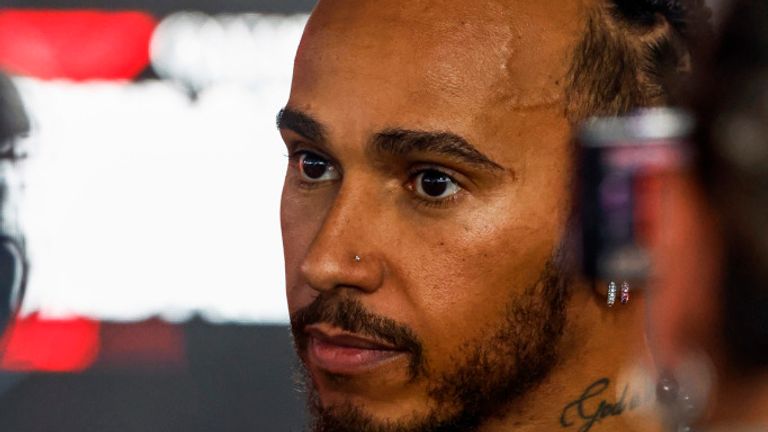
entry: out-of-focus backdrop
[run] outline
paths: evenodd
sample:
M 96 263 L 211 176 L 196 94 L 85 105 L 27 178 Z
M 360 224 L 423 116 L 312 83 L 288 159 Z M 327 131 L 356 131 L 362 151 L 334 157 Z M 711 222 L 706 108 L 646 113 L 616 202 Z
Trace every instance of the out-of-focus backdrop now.
M 305 425 L 304 397 L 293 377 L 295 364 L 287 323 L 278 209 L 286 156 L 273 119 L 288 98 L 293 58 L 313 0 L 5 0 L 0 7 L 0 69 L 11 76 L 25 106 L 33 129 L 19 142 L 26 156 L 8 181 L 19 186 L 11 210 L 25 234 L 32 269 L 20 317 L 0 341 L 0 431 L 117 431 L 300 431 Z M 711 4 L 717 11 L 722 1 L 712 0 Z
M 302 430 L 305 422 L 304 399 L 293 379 L 295 363 L 287 325 L 279 219 L 279 197 L 287 158 L 273 119 L 289 94 L 293 58 L 313 0 L 34 0 L 6 0 L 0 8 L 0 70 L 12 77 L 31 121 L 32 131 L 18 142 L 27 157 L 17 164 L 12 183 L 18 186 L 11 208 L 23 231 L 32 268 L 20 317 L 0 341 L 4 352 L 0 362 L 0 431 L 267 431 Z

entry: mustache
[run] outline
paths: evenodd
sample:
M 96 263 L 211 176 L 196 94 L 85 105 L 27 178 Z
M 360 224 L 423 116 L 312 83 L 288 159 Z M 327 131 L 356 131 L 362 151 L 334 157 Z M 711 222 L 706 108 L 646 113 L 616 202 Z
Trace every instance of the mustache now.
M 411 373 L 415 376 L 419 369 L 423 368 L 423 344 L 412 330 L 407 326 L 399 323 L 390 318 L 370 313 L 357 298 L 341 297 L 333 293 L 322 293 L 310 304 L 290 315 L 291 329 L 295 344 L 300 352 L 305 352 L 308 344 L 309 336 L 304 330 L 309 325 L 320 323 L 330 324 L 345 331 L 367 336 L 390 344 L 397 348 L 411 354 Z

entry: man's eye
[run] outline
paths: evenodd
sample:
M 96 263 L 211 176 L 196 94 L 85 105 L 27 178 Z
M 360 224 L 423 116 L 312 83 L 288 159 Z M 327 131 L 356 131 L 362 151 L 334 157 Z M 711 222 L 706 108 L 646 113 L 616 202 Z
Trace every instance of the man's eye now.
M 451 176 L 439 171 L 430 169 L 422 171 L 414 177 L 413 189 L 416 194 L 422 198 L 433 201 L 443 200 L 456 194 L 462 189 Z
M 309 182 L 320 182 L 334 180 L 339 178 L 338 172 L 334 165 L 322 157 L 313 153 L 305 152 L 299 155 L 298 166 L 303 180 Z

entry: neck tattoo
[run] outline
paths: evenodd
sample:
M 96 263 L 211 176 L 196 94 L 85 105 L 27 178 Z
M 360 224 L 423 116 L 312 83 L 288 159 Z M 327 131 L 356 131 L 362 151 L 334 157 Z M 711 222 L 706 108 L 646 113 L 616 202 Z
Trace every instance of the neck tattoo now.
M 603 394 L 610 386 L 610 378 L 601 378 L 588 386 L 579 397 L 565 405 L 560 416 L 560 424 L 562 428 L 567 429 L 578 427 L 577 432 L 588 432 L 606 418 L 620 416 L 627 411 L 635 410 L 644 402 L 643 397 L 638 393 L 634 393 L 629 398 L 629 386 L 625 385 L 618 399 L 614 402 L 610 402 Z

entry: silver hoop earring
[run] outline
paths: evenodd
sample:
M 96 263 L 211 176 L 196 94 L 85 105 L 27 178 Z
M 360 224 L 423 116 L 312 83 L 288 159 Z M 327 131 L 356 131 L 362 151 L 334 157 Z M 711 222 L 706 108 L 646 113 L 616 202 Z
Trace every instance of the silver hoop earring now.
M 626 304 L 629 302 L 630 298 L 630 284 L 626 281 L 625 280 L 622 284 L 621 299 L 622 300 L 620 300 L 622 304 Z
M 617 286 L 615 282 L 613 282 L 613 281 L 609 283 L 608 290 L 607 303 L 608 307 L 613 307 L 616 301 L 617 290 Z

